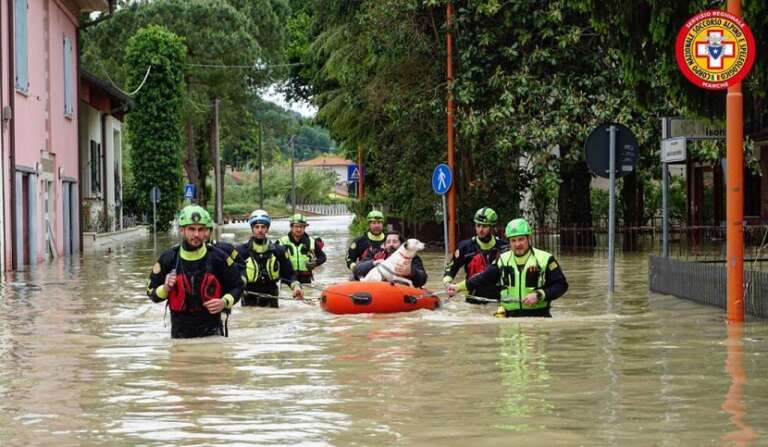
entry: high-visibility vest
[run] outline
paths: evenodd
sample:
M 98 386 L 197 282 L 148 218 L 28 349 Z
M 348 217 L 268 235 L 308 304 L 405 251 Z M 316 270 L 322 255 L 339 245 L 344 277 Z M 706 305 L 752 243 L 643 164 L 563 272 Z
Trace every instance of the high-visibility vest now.
M 274 282 L 280 278 L 280 268 L 278 259 L 274 252 L 270 250 L 266 252 L 257 254 L 252 252 L 245 262 L 245 282 L 249 284 L 254 283 Z M 263 267 L 260 266 L 259 260 L 262 260 Z M 257 261 L 256 257 L 260 258 Z
M 315 239 L 308 236 L 309 242 L 309 248 L 305 243 L 294 244 L 288 234 L 279 239 L 279 243 L 286 248 L 288 255 L 293 267 L 294 271 L 299 272 L 308 272 L 307 263 L 315 259 Z
M 514 251 L 511 250 L 502 254 L 496 262 L 501 274 L 501 304 L 506 310 L 537 309 L 547 308 L 549 304 L 546 299 L 542 299 L 531 305 L 523 303 L 522 300 L 526 295 L 544 287 L 546 268 L 547 264 L 552 255 L 545 251 L 532 248 L 532 253 L 521 270 L 516 263 Z

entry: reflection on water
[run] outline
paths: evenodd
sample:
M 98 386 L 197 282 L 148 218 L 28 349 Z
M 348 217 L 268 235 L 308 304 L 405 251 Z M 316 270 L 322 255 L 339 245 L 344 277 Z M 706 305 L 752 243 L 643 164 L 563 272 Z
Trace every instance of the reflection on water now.
M 765 445 L 768 410 L 767 346 L 768 324 L 751 321 L 737 331 L 723 323 L 723 311 L 647 292 L 647 255 L 626 255 L 617 259 L 617 291 L 611 298 L 605 294 L 607 261 L 598 255 L 559 256 L 571 285 L 570 293 L 553 305 L 553 319 L 493 319 L 494 306 L 472 306 L 457 299 L 447 300 L 439 310 L 390 315 L 333 316 L 305 303 L 283 301 L 280 309 L 237 308 L 230 319 L 230 337 L 172 341 L 163 307 L 149 302 L 144 293 L 146 276 L 155 258 L 151 240 L 142 240 L 76 260 L 64 260 L 5 278 L 0 295 L 0 445 L 401 445 L 492 446 L 519 443 L 532 446 L 571 445 Z M 311 219 L 309 233 L 325 239 L 329 262 L 318 271 L 317 279 L 326 284 L 345 280 L 346 218 Z M 431 286 L 439 289 L 443 257 L 441 250 L 423 255 Z M 226 228 L 244 241 L 249 231 L 244 226 Z M 287 232 L 287 222 L 275 222 L 272 235 Z
M 721 409 L 729 414 L 731 423 L 735 426 L 735 430 L 720 437 L 724 443 L 740 446 L 750 445 L 757 437 L 756 431 L 744 420 L 748 413 L 744 400 L 743 389 L 747 382 L 747 375 L 743 363 L 743 351 L 744 329 L 743 323 L 728 324 L 726 344 L 727 354 L 725 368 L 732 381 Z

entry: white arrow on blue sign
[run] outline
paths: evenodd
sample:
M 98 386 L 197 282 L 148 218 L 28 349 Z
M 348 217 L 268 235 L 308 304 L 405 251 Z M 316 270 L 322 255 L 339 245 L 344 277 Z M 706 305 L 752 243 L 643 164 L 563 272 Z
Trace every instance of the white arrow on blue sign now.
M 432 186 L 435 193 L 442 195 L 446 193 L 450 189 L 452 182 L 452 172 L 449 166 L 441 163 L 437 166 L 433 172 L 432 179 Z

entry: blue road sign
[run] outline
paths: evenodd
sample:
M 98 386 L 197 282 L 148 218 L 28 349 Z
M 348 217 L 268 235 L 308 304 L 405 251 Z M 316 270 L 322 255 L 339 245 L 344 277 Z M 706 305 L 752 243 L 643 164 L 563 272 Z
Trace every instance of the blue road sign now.
M 347 178 L 349 183 L 355 183 L 359 182 L 360 176 L 360 170 L 358 165 L 356 164 L 352 164 L 354 165 L 348 165 L 348 176 Z
M 432 185 L 433 189 L 436 193 L 441 195 L 446 193 L 450 189 L 452 182 L 452 172 L 450 168 L 445 164 L 439 164 L 433 172 L 432 179 Z
M 194 184 L 186 184 L 184 190 L 184 199 L 187 200 L 193 200 L 195 197 L 195 192 L 196 192 Z

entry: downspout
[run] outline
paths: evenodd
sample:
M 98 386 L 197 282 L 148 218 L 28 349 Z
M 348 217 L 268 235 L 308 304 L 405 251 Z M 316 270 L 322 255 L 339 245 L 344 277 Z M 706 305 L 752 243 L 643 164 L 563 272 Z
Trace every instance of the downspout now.
M 16 254 L 19 249 L 16 244 L 16 232 L 17 232 L 15 215 L 16 199 L 15 174 L 16 176 L 15 153 L 15 122 L 16 118 L 15 101 L 16 88 L 15 79 L 15 68 L 14 64 L 15 52 L 15 42 L 14 37 L 15 33 L 14 24 L 15 11 L 14 0 L 8 0 L 8 23 L 9 60 L 8 67 L 9 105 L 11 109 L 11 118 L 8 124 L 9 128 L 9 171 L 10 183 L 11 239 L 12 253 L 11 260 L 12 270 L 19 268 L 16 264 Z

